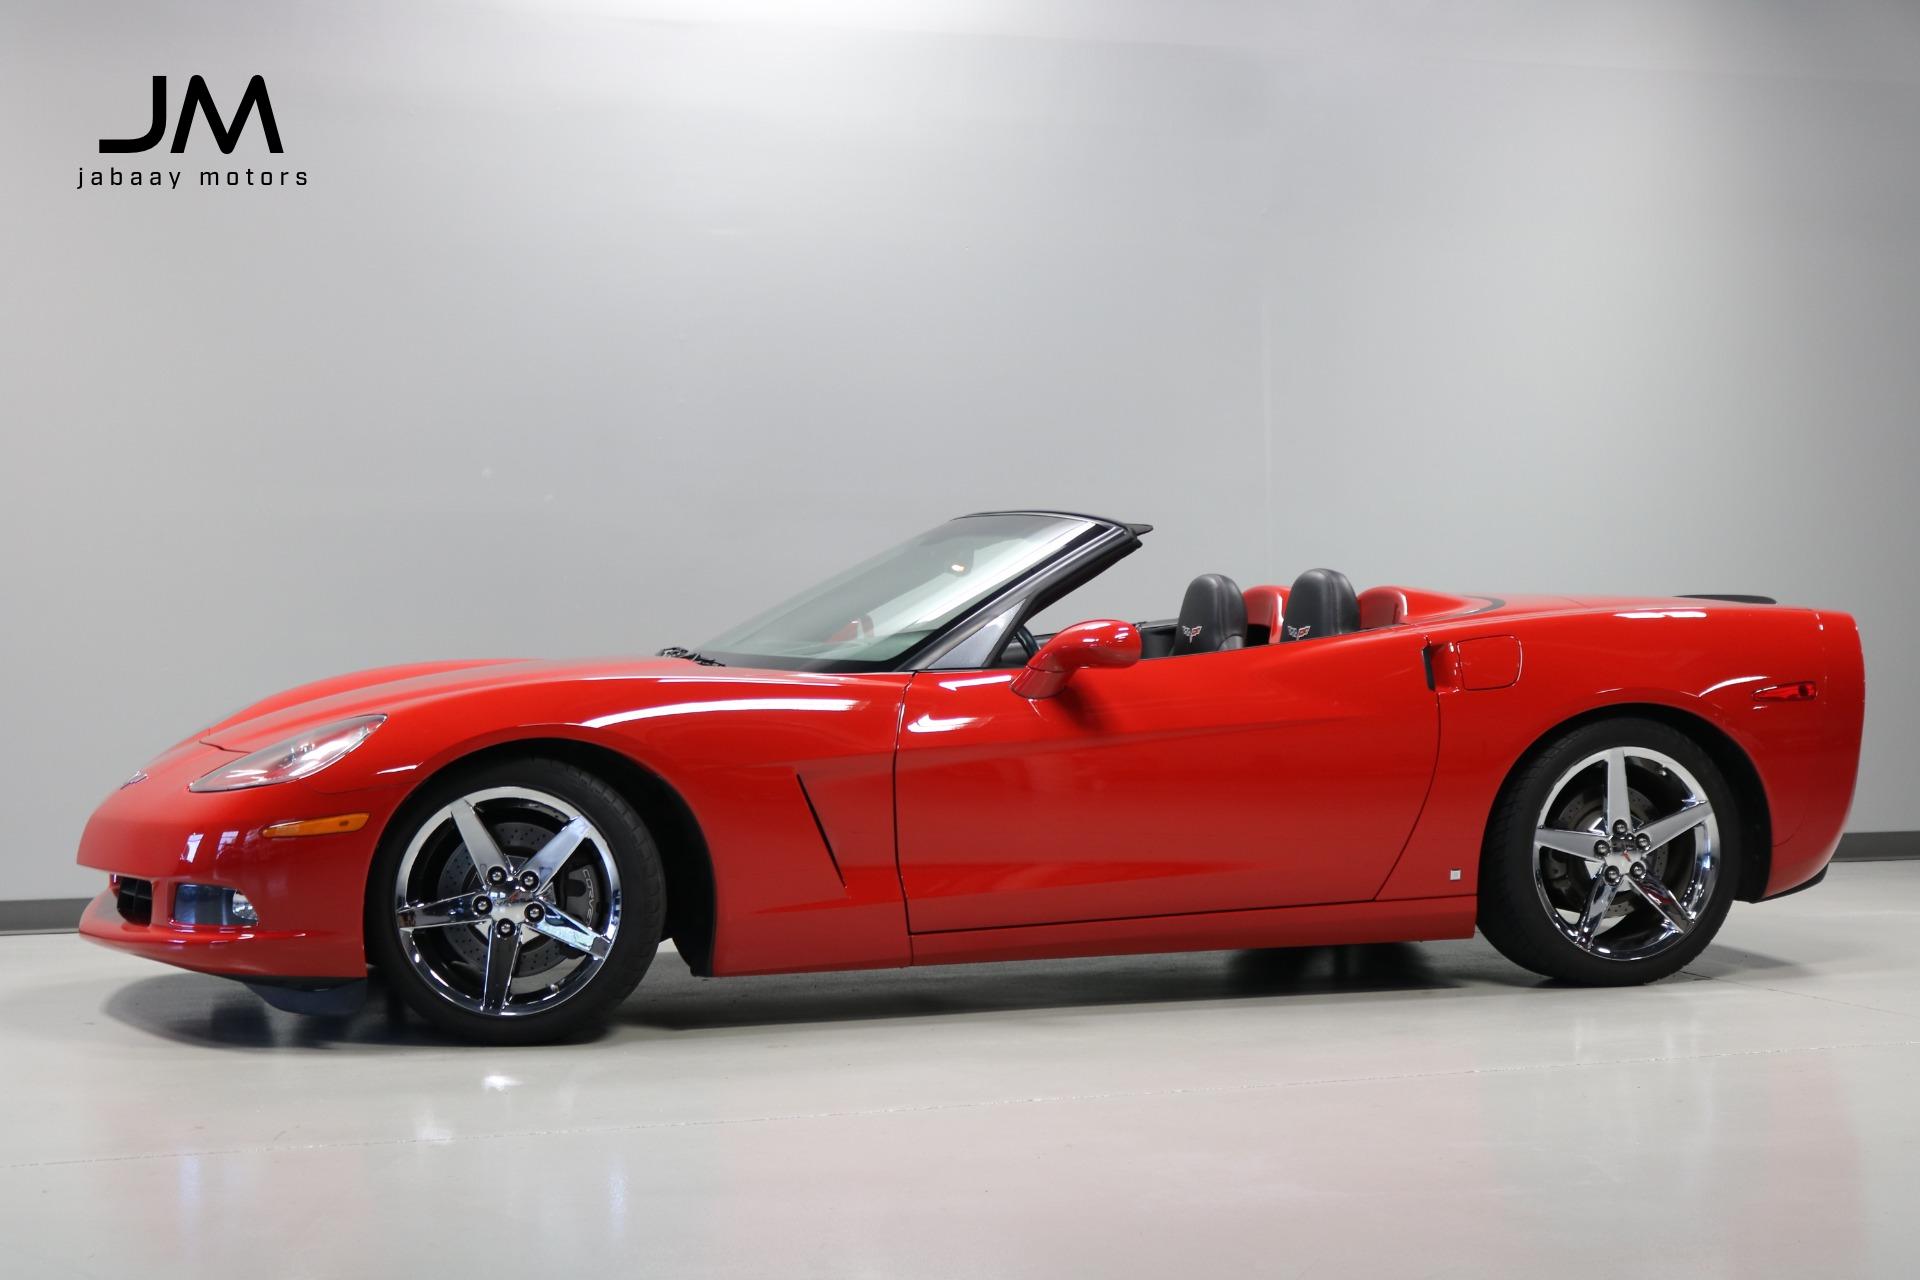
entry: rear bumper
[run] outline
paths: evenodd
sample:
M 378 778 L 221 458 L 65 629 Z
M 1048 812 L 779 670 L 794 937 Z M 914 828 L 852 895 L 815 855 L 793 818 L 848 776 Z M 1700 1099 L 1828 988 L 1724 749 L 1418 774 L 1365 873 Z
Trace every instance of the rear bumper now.
M 1830 865 L 1823 868 L 1809 879 L 1791 888 L 1772 894 L 1762 901 L 1772 901 L 1804 891 L 1815 887 L 1822 883 L 1830 869 Z
M 1800 818 L 1790 831 L 1777 831 L 1763 900 L 1778 897 L 1801 887 L 1810 887 L 1825 870 L 1840 844 L 1856 784 L 1864 713 L 1864 668 L 1857 624 L 1849 614 L 1825 611 L 1817 615 L 1825 659 L 1825 676 L 1817 701 L 1803 705 L 1817 716 L 1806 737 L 1796 770 L 1802 797 Z
M 1824 875 L 1840 842 L 1845 811 L 1844 806 L 1816 821 L 1811 831 L 1804 827 L 1794 838 L 1776 844 L 1772 851 L 1770 873 L 1765 890 L 1758 900 L 1770 900 L 1813 885 Z

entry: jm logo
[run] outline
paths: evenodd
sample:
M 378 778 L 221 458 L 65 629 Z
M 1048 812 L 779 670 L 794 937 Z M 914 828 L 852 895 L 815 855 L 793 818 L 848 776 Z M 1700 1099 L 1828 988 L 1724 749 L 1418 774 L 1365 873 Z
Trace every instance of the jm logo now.
M 283 149 L 264 78 L 258 74 L 251 77 L 230 125 L 225 124 L 202 77 L 196 74 L 189 79 L 170 147 L 172 154 L 185 151 L 196 111 L 203 112 L 222 154 L 231 154 L 242 132 L 257 106 L 260 126 L 271 152 L 279 154 Z M 152 81 L 152 120 L 148 132 L 139 138 L 99 140 L 100 153 L 136 153 L 150 150 L 159 144 L 167 126 L 166 76 L 153 76 Z

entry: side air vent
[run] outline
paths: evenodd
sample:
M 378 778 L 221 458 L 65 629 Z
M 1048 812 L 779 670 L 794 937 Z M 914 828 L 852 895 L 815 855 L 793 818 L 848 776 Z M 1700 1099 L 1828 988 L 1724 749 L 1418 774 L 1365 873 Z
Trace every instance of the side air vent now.
M 845 876 L 841 868 L 829 837 L 803 777 L 796 773 L 796 779 L 802 797 L 811 816 L 825 852 L 836 876 L 844 889 L 846 883 Z

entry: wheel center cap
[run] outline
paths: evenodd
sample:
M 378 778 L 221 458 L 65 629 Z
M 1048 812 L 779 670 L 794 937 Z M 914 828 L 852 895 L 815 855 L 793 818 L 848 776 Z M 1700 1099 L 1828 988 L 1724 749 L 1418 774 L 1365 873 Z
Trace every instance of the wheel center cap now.
M 537 925 L 544 919 L 548 909 L 543 902 L 516 888 L 510 891 L 479 895 L 474 904 L 475 915 L 494 922 L 510 922 L 516 924 Z

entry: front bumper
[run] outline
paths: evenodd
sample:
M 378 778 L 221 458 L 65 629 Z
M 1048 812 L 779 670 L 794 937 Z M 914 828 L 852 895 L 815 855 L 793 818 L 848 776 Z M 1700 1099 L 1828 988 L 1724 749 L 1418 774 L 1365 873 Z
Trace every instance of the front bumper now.
M 232 754 L 196 743 L 177 748 L 148 767 L 146 778 L 114 793 L 95 811 L 82 836 L 77 861 L 113 875 L 151 883 L 151 903 L 146 920 L 124 916 L 111 886 L 90 904 L 79 923 L 82 936 L 95 943 L 193 970 L 235 977 L 355 979 L 365 976 L 363 913 L 367 872 L 393 799 L 386 793 L 322 794 L 301 783 L 222 793 L 189 793 L 186 785 Z M 257 926 L 194 925 L 175 921 L 175 898 L 180 884 L 212 884 L 243 892 L 259 914 Z M 283 839 L 267 838 L 261 830 L 276 823 L 348 812 L 370 812 L 368 824 L 357 832 Z
M 364 976 L 364 959 L 357 960 L 357 969 L 342 955 L 349 949 L 346 940 L 333 931 L 316 933 L 252 928 L 177 925 L 162 919 L 143 925 L 121 918 L 112 888 L 95 897 L 82 915 L 78 932 L 88 940 L 107 947 L 192 970 L 228 977 L 348 979 Z M 350 950 L 360 949 L 359 931 L 355 929 Z

